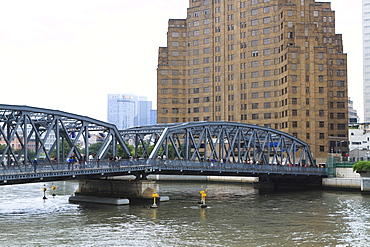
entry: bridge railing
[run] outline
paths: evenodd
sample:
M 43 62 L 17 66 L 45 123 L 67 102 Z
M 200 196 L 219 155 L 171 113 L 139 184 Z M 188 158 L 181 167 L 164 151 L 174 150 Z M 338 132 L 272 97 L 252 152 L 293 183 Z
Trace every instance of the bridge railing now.
M 152 160 L 146 164 L 150 164 L 152 168 L 172 170 L 197 170 L 205 172 L 205 171 L 225 173 L 235 172 L 239 173 L 243 172 L 252 173 L 261 173 L 272 174 L 276 173 L 283 174 L 307 174 L 326 175 L 325 168 L 321 168 L 314 166 L 305 166 L 283 165 L 261 165 L 255 164 L 233 163 L 229 162 L 207 161 L 196 161 L 174 160 L 164 160 L 159 159 L 155 160 Z
M 291 174 L 300 175 L 304 174 L 311 175 L 318 175 L 322 176 L 326 175 L 325 168 L 320 168 L 314 166 L 310 167 L 286 165 L 271 165 L 265 164 L 259 165 L 255 164 L 233 163 L 228 162 L 208 161 L 171 160 L 167 159 L 136 159 L 132 160 L 119 160 L 115 161 L 109 160 L 94 161 L 67 163 L 59 163 L 31 164 L 7 166 L 0 166 L 0 175 L 37 173 L 46 172 L 63 172 L 84 171 L 84 173 L 92 173 L 97 172 L 103 169 L 107 172 L 128 171 L 158 171 L 169 171 L 192 171 L 220 173 L 253 173 L 258 174 L 262 173 L 267 174 Z

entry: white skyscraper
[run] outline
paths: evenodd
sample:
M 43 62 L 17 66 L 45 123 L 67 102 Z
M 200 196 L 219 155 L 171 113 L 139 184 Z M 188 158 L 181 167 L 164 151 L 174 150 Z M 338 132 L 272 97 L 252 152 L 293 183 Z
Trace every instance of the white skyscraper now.
M 152 102 L 148 101 L 146 97 L 124 94 L 108 94 L 108 122 L 112 123 L 116 125 L 118 129 L 124 129 L 136 126 L 141 126 L 150 125 L 150 112 L 152 108 Z
M 370 122 L 370 0 L 363 0 L 363 86 L 364 108 L 364 122 Z

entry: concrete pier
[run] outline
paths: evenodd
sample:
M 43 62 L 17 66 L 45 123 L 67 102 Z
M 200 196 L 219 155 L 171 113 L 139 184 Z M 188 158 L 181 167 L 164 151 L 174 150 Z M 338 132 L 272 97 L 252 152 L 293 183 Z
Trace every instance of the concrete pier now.
M 135 180 L 131 181 L 116 179 L 96 179 L 92 180 L 79 180 L 79 187 L 76 192 L 74 196 L 70 197 L 69 202 L 83 202 L 96 203 L 107 204 L 120 205 L 129 204 L 129 202 L 133 200 L 152 199 L 152 195 L 155 191 L 154 187 L 155 181 L 143 180 Z
M 361 191 L 364 192 L 370 193 L 370 173 L 366 172 L 360 172 L 361 180 Z

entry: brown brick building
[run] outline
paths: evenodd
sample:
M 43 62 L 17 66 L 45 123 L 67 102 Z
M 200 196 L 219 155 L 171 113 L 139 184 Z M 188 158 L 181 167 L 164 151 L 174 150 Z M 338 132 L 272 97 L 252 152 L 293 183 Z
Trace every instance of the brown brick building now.
M 342 35 L 335 33 L 335 13 L 331 8 L 331 4 L 312 0 L 190 0 L 186 19 L 169 19 L 167 38 L 167 47 L 159 48 L 157 85 L 157 123 L 204 121 L 227 121 L 249 123 L 281 130 L 309 143 L 314 156 L 319 163 L 325 161 L 327 153 L 339 148 L 343 153 L 347 152 L 348 133 L 347 129 L 348 113 L 347 80 L 347 55 L 343 53 Z

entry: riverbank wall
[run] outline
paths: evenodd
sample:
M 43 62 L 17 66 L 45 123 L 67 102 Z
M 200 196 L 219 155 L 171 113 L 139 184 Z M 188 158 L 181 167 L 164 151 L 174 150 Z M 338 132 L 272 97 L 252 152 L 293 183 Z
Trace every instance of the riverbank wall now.
M 322 180 L 322 184 L 323 188 L 332 189 L 356 190 L 360 191 L 361 189 L 361 177 L 359 173 L 353 172 L 352 168 L 336 168 L 336 177 L 332 178 L 325 178 Z

